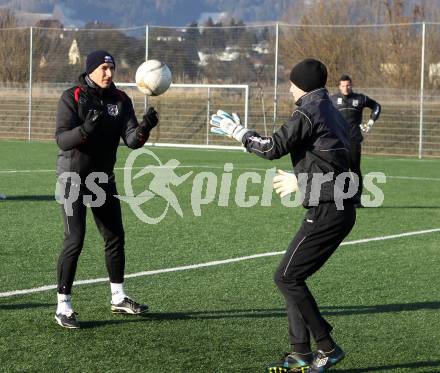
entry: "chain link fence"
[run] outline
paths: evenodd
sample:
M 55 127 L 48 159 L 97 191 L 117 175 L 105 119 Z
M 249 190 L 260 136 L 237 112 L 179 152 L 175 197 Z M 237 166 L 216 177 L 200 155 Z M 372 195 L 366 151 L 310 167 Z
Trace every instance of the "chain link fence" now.
M 105 49 L 115 55 L 117 66 L 116 82 L 132 83 L 138 65 L 146 59 L 158 59 L 169 65 L 173 73 L 173 82 L 181 84 L 243 84 L 249 86 L 248 109 L 248 126 L 268 135 L 288 118 L 294 107 L 289 91 L 289 71 L 294 64 L 307 57 L 320 58 L 329 68 L 328 88 L 331 94 L 337 91 L 338 78 L 345 73 L 352 77 L 355 91 L 365 93 L 380 103 L 383 109 L 381 116 L 370 133 L 365 136 L 364 151 L 368 153 L 419 156 L 440 156 L 440 96 L 437 91 L 440 84 L 440 50 L 436 48 L 440 40 L 440 24 L 431 23 L 355 26 L 294 25 L 276 23 L 258 26 L 210 27 L 188 27 L 184 28 L 151 26 L 123 29 L 52 29 L 40 28 L 0 29 L 0 138 L 29 139 L 53 139 L 57 101 L 62 91 L 72 85 L 84 68 L 86 55 L 93 50 Z M 155 98 L 151 102 L 160 109 L 162 120 L 155 142 L 205 144 L 206 136 L 199 131 L 206 131 L 206 106 L 213 112 L 220 108 L 234 107 L 243 114 L 242 96 L 237 100 L 237 92 L 227 89 L 216 91 L 209 104 L 206 90 L 188 89 L 174 94 L 179 100 L 170 100 L 169 94 Z M 140 116 L 144 108 L 144 97 L 130 88 L 137 112 Z M 179 136 L 179 128 L 185 128 L 185 136 Z M 366 119 L 370 112 L 367 108 L 364 113 Z M 204 114 L 194 115 L 197 110 Z

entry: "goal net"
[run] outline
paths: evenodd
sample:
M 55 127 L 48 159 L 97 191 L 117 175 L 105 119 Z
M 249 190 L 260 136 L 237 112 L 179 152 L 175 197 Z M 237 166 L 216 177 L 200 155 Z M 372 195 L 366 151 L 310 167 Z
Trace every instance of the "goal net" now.
M 209 122 L 211 116 L 219 109 L 229 112 L 235 112 L 240 115 L 243 125 L 247 128 L 248 118 L 249 85 L 199 84 L 172 84 L 166 93 L 160 96 L 150 97 L 144 95 L 138 91 L 134 83 L 120 83 L 116 85 L 125 91 L 132 99 L 139 122 L 147 107 L 151 105 L 160 113 L 160 123 L 151 133 L 148 144 L 153 145 L 181 147 L 218 148 L 229 148 L 242 149 L 235 141 L 222 136 L 211 134 Z

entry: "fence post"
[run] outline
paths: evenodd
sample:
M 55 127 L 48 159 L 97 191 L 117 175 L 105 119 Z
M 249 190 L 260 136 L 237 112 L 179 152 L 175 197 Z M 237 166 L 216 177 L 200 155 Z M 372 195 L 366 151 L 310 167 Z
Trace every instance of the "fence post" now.
M 32 53 L 33 55 L 33 27 L 30 27 L 30 41 L 29 62 L 29 77 L 28 98 L 28 141 L 32 140 L 31 139 L 32 117 L 32 72 L 33 58 Z
M 148 59 L 149 51 L 149 27 L 148 23 L 145 27 L 145 40 L 146 38 L 145 45 L 145 61 L 149 60 Z M 147 109 L 148 103 L 148 96 L 146 95 L 144 95 L 144 112 L 145 114 Z
M 422 37 L 421 60 L 421 66 L 420 89 L 420 102 L 419 125 L 419 159 L 423 158 L 422 157 L 423 149 L 423 115 L 424 93 L 424 77 L 425 55 L 425 39 L 426 25 L 424 21 L 422 24 Z
M 149 25 L 146 25 L 145 32 L 146 39 L 145 44 L 145 58 L 146 62 L 148 60 L 149 48 Z
M 278 76 L 278 57 L 279 49 L 278 51 L 279 45 L 279 24 L 277 21 L 276 25 L 275 46 L 275 60 L 274 65 L 275 63 L 274 78 L 274 103 L 273 124 L 273 130 L 275 130 L 275 124 L 277 116 L 277 101 L 278 103 L 277 96 Z
M 209 141 L 210 123 L 210 98 L 211 94 L 210 87 L 208 87 L 207 90 L 207 124 L 206 141 L 206 145 L 209 145 Z
M 248 126 L 248 120 L 249 102 L 249 85 L 246 85 L 245 88 L 245 111 L 244 126 L 247 130 Z
M 244 126 L 247 130 L 248 126 L 248 120 L 249 112 L 248 114 L 249 108 L 249 85 L 246 85 L 245 88 L 245 111 L 244 122 Z M 245 152 L 248 150 L 244 147 L 243 150 Z

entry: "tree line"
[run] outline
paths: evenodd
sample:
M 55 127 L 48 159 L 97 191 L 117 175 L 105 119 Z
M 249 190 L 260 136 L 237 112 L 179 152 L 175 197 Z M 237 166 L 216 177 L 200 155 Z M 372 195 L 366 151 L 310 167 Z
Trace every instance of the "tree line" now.
M 33 28 L 32 65 L 33 80 L 37 82 L 72 82 L 83 71 L 85 56 L 94 49 L 107 49 L 116 56 L 118 81 L 133 81 L 136 68 L 145 58 L 148 44 L 148 59 L 156 58 L 166 63 L 172 68 L 174 82 L 185 83 L 245 83 L 269 87 L 273 86 L 275 67 L 275 25 L 256 27 L 232 18 L 216 22 L 210 19 L 202 26 L 194 22 L 184 28 L 150 27 L 147 42 L 144 28 L 133 30 L 121 30 L 102 23 L 90 23 L 78 30 L 65 30 L 61 27 L 55 28 Z M 335 85 L 339 76 L 344 73 L 351 75 L 357 85 L 373 87 L 408 88 L 418 88 L 420 84 L 422 30 L 421 22 L 438 13 L 438 9 L 430 2 L 394 0 L 367 0 L 363 2 L 355 2 L 348 0 L 315 0 L 312 5 L 296 1 L 285 14 L 279 26 L 279 42 L 278 75 L 281 83 L 287 81 L 288 73 L 294 64 L 303 58 L 312 57 L 321 59 L 329 67 L 330 85 Z M 17 28 L 17 22 L 11 12 L 4 10 L 0 12 L 0 83 L 12 82 L 25 83 L 29 78 L 30 30 Z M 440 52 L 437 47 L 440 36 L 438 25 L 428 24 L 426 28 L 425 69 L 426 87 L 437 87 L 440 82 Z M 68 60 L 74 41 L 78 47 L 79 59 L 75 64 Z M 373 21 L 382 24 L 359 27 Z M 295 25 L 289 24 L 295 18 Z

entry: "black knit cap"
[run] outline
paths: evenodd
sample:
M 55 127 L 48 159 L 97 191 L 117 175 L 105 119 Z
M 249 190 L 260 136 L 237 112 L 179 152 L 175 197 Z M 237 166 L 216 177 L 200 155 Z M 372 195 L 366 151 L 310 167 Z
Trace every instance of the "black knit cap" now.
M 114 59 L 112 55 L 106 51 L 102 50 L 98 50 L 90 53 L 86 58 L 86 73 L 89 74 L 93 72 L 97 67 L 104 63 L 111 63 L 116 67 Z
M 297 87 L 306 92 L 309 92 L 316 89 L 324 87 L 327 81 L 327 69 L 325 65 L 321 62 L 315 59 L 306 59 L 293 67 L 290 74 L 290 81 L 296 85 Z

